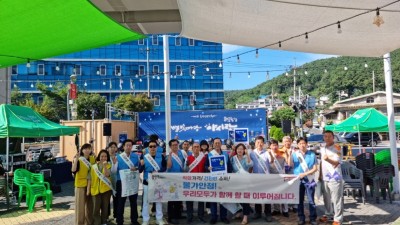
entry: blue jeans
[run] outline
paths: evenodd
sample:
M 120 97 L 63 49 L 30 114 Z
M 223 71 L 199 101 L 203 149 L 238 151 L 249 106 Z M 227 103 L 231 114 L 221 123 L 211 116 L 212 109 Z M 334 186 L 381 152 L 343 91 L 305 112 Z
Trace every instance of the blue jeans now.
M 316 221 L 317 215 L 316 210 L 316 206 L 314 201 L 315 187 L 308 187 L 304 184 L 307 182 L 303 180 L 305 179 L 301 179 L 300 186 L 300 199 L 298 207 L 298 216 L 300 221 L 305 221 L 304 208 L 304 202 L 305 192 L 307 195 L 307 197 L 309 201 L 309 207 L 310 217 L 310 221 Z
M 218 216 L 218 203 L 210 203 L 211 217 L 213 219 L 217 220 Z M 227 209 L 220 204 L 219 203 L 220 207 L 219 206 L 220 210 L 220 216 L 221 220 L 223 219 L 227 219 Z

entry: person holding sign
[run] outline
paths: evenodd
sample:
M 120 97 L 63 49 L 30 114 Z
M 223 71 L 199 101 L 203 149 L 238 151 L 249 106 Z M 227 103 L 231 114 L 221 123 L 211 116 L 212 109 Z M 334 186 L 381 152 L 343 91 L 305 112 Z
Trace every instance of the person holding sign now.
M 192 144 L 192 154 L 188 156 L 187 160 L 187 164 L 188 172 L 191 173 L 204 173 L 204 167 L 207 156 L 202 152 L 200 152 L 200 144 L 196 142 Z M 189 224 L 193 222 L 193 201 L 188 201 L 186 202 L 187 212 L 187 223 Z M 198 202 L 198 218 L 201 222 L 205 223 L 206 222 L 204 218 L 204 202 Z
M 71 170 L 75 175 L 75 225 L 81 225 L 88 224 L 88 225 L 93 223 L 93 204 L 91 196 L 87 194 L 90 189 L 90 184 L 88 187 L 88 182 L 87 178 L 89 173 L 92 166 L 96 162 L 95 157 L 91 155 L 92 149 L 91 144 L 85 143 L 81 148 L 74 159 L 73 164 Z
M 231 162 L 234 174 L 235 173 L 248 174 L 251 167 L 253 167 L 253 163 L 249 156 L 247 154 L 247 150 L 244 144 L 241 143 L 236 146 L 235 150 L 235 154 L 231 158 Z M 241 203 L 243 210 L 243 216 L 242 225 L 246 225 L 248 222 L 248 215 L 253 211 L 248 203 Z
M 112 166 L 116 160 L 116 158 L 118 154 L 118 150 L 117 143 L 115 142 L 110 142 L 107 149 L 110 157 L 110 162 Z M 117 213 L 118 201 L 115 194 L 117 193 L 113 193 L 112 197 L 113 201 L 113 218 L 117 218 Z M 111 180 L 114 190 L 116 190 L 117 173 L 111 173 Z M 109 207 L 109 216 L 110 214 L 110 208 L 112 207 Z
M 105 150 L 101 150 L 98 155 L 96 159 L 97 163 L 93 165 L 88 176 L 88 186 L 92 187 L 88 190 L 88 194 L 91 194 L 92 196 L 94 208 L 93 209 L 93 216 L 94 220 L 93 225 L 98 225 L 107 223 L 109 205 L 112 192 L 115 193 L 115 190 L 112 185 L 111 178 L 111 171 L 110 173 L 111 166 L 108 162 L 110 159 L 109 153 Z
M 116 188 L 117 186 L 116 195 L 118 199 L 117 221 L 117 225 L 123 225 L 124 221 L 124 211 L 126 199 L 129 198 L 131 210 L 130 211 L 131 215 L 130 216 L 132 225 L 139 225 L 138 221 L 137 200 L 138 195 L 139 177 L 138 171 L 139 163 L 139 158 L 137 154 L 132 152 L 133 141 L 130 139 L 126 139 L 123 144 L 124 152 L 118 155 L 114 163 L 111 171 L 117 173 L 117 179 Z
M 185 160 L 181 150 L 180 152 L 179 149 L 179 144 L 178 140 L 174 139 L 173 139 L 169 141 L 170 152 L 167 161 L 167 172 L 172 173 L 182 173 L 184 168 L 184 164 Z M 179 219 L 180 217 L 181 207 L 182 203 L 181 201 L 169 201 L 168 204 L 168 222 L 171 224 L 179 224 L 178 218 Z
M 250 157 L 253 162 L 253 173 L 264 174 L 270 174 L 269 165 L 268 153 L 264 148 L 264 137 L 260 136 L 259 136 L 254 140 L 256 140 L 255 145 L 255 150 L 254 150 L 250 153 Z M 265 204 L 264 207 L 264 213 L 266 216 L 266 221 L 268 222 L 272 222 L 271 204 Z M 255 212 L 254 219 L 262 218 L 261 217 L 262 205 L 260 204 L 255 204 Z
M 299 147 L 299 151 L 293 152 L 291 157 L 292 161 L 290 162 L 292 167 L 294 168 L 293 173 L 301 178 L 300 187 L 300 199 L 298 207 L 298 219 L 299 217 L 298 225 L 305 225 L 304 204 L 304 197 L 307 193 L 307 198 L 309 202 L 310 222 L 313 225 L 317 224 L 316 220 L 317 218 L 316 206 L 314 200 L 314 198 L 316 183 L 314 179 L 314 174 L 317 170 L 317 159 L 315 154 L 312 150 L 307 150 L 307 139 L 300 137 L 297 141 L 297 146 Z
M 148 225 L 150 218 L 149 213 L 148 190 L 148 183 L 149 175 L 153 173 L 165 172 L 166 168 L 166 161 L 162 153 L 162 152 L 157 151 L 157 141 L 151 140 L 148 146 L 149 152 L 146 154 L 141 156 L 140 164 L 141 164 L 140 168 L 140 172 L 144 171 L 143 178 L 143 204 L 142 213 L 143 221 L 142 225 Z M 162 204 L 161 202 L 156 202 L 156 219 L 158 225 L 163 225 L 164 223 L 163 219 Z
M 208 160 L 206 160 L 205 167 L 206 171 L 210 171 L 212 175 L 213 174 L 221 175 L 232 172 L 232 167 L 230 162 L 228 153 L 226 151 L 222 151 L 221 148 L 222 144 L 221 139 L 217 137 L 213 141 L 213 145 L 214 149 L 208 153 Z M 211 217 L 210 224 L 216 224 L 218 216 L 217 211 L 217 203 L 210 203 L 211 211 Z M 229 224 L 230 222 L 227 217 L 227 209 L 220 203 L 220 220 L 226 224 Z

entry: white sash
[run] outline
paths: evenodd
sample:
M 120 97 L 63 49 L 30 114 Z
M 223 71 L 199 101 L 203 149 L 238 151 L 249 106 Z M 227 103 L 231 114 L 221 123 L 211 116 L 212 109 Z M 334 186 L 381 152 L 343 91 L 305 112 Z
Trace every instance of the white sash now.
M 245 170 L 244 169 L 239 160 L 236 154 L 235 156 L 233 156 L 234 161 L 237 168 L 238 168 L 238 172 L 236 173 L 243 173 L 241 174 L 245 173 L 249 173 Z
M 279 174 L 285 174 L 285 172 L 282 168 L 278 160 L 277 159 L 277 158 L 274 152 L 271 150 L 271 154 L 274 160 L 274 164 L 276 168 L 277 169 Z
M 190 172 L 199 164 L 202 159 L 203 159 L 204 155 L 203 153 L 199 153 L 201 154 L 196 158 L 195 159 L 189 166 L 189 172 Z
M 125 152 L 121 153 L 120 155 L 123 160 L 128 166 L 130 169 L 135 168 L 134 164 L 132 162 L 127 156 Z
M 309 170 L 309 169 L 304 158 L 302 153 L 300 152 L 302 150 L 297 151 L 299 152 L 296 152 L 297 157 L 300 162 L 300 164 L 304 172 L 310 171 Z M 312 182 L 313 178 L 312 179 L 312 175 L 307 175 L 308 181 L 311 182 Z
M 116 191 L 114 189 L 110 180 L 106 178 L 106 177 L 99 169 L 96 163 L 94 166 L 93 164 L 93 168 L 95 172 L 99 179 L 111 189 L 113 193 L 113 195 L 116 195 Z
M 217 151 L 215 149 L 210 152 L 208 153 L 211 154 L 213 156 L 215 156 L 219 155 Z
M 91 166 L 90 162 L 85 158 L 85 157 L 81 156 L 80 158 L 79 156 L 79 159 L 89 170 Z
M 160 169 L 159 165 L 157 163 L 154 159 L 150 154 L 146 154 L 144 157 L 147 159 L 155 171 L 159 171 Z
M 171 153 L 172 154 L 172 158 L 176 161 L 176 164 L 177 162 L 182 169 L 184 168 L 182 162 L 177 154 Z
M 188 155 L 185 150 L 180 150 L 185 160 L 187 159 Z
M 260 165 L 266 175 L 268 170 L 266 167 L 265 162 L 261 157 L 259 154 L 257 149 L 255 150 L 254 151 L 256 156 L 256 160 L 257 160 L 259 167 Z

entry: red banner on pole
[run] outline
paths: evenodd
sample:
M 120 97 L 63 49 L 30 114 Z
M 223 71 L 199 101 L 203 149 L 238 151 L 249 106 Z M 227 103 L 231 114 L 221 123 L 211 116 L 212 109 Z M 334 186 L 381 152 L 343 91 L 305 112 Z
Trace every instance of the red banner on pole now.
M 70 85 L 70 91 L 69 89 L 70 93 L 70 99 L 71 99 L 73 100 L 77 98 L 77 85 L 72 83 Z

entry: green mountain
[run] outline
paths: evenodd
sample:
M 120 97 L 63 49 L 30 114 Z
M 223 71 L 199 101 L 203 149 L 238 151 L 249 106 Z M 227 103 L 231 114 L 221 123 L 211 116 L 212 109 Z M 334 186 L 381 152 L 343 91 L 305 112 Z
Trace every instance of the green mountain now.
M 302 92 L 318 98 L 323 95 L 328 95 L 333 103 L 339 99 L 338 91 L 344 91 L 349 97 L 353 97 L 369 93 L 373 91 L 372 71 L 375 71 L 375 91 L 385 90 L 383 62 L 383 58 L 348 57 L 343 56 L 317 60 L 296 68 L 296 88 L 301 87 Z M 279 95 L 277 96 L 284 101 L 288 101 L 288 96 L 293 95 L 293 69 L 288 71 L 289 77 L 284 73 L 268 81 L 262 83 L 253 88 L 245 90 L 229 91 L 225 91 L 225 108 L 229 109 L 235 108 L 235 104 L 250 102 L 255 99 L 260 95 L 271 94 L 272 90 Z M 400 92 L 400 49 L 391 53 L 391 57 L 393 89 L 394 92 Z M 366 68 L 365 64 L 369 65 Z

